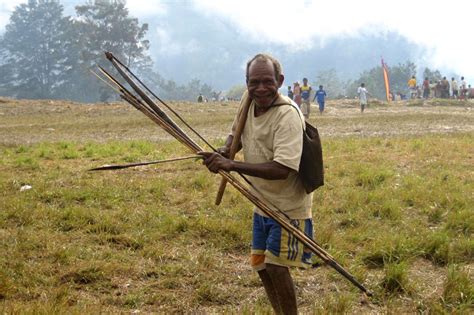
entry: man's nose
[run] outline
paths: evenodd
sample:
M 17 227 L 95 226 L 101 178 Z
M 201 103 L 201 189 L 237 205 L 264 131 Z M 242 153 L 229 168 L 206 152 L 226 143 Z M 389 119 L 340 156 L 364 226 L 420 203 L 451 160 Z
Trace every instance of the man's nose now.
M 263 82 L 259 82 L 257 86 L 257 90 L 265 89 L 266 87 L 264 83 Z

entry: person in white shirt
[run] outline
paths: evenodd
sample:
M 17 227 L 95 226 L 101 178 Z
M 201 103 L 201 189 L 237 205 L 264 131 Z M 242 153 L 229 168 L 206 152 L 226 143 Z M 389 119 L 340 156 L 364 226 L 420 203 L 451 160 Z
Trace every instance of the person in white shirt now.
M 365 83 L 361 83 L 361 84 L 357 91 L 359 97 L 360 103 L 361 113 L 363 113 L 365 108 L 367 105 L 367 96 L 370 95 L 370 94 L 365 87 Z
M 452 77 L 451 83 L 452 97 L 453 99 L 457 99 L 459 97 L 458 90 L 458 84 L 454 77 Z

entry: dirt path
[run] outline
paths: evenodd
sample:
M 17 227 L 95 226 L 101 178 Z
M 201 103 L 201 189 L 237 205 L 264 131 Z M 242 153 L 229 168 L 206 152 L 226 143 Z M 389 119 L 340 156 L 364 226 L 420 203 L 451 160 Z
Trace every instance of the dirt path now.
M 125 103 L 105 104 L 79 104 L 66 101 L 34 100 L 15 100 L 0 98 L 0 143 L 9 145 L 44 142 L 71 141 L 77 142 L 143 139 L 154 141 L 169 139 L 171 137 L 161 130 L 143 115 Z M 371 136 L 417 135 L 431 133 L 474 132 L 474 102 L 458 102 L 451 100 L 438 100 L 395 103 L 388 105 L 374 103 L 361 115 L 356 100 L 329 100 L 324 114 L 320 116 L 317 107 L 313 105 L 310 121 L 317 126 L 322 137 Z M 207 103 L 203 104 L 180 102 L 171 102 L 172 106 L 183 115 L 188 122 L 207 138 L 213 139 L 226 137 L 238 105 L 236 102 L 222 103 Z

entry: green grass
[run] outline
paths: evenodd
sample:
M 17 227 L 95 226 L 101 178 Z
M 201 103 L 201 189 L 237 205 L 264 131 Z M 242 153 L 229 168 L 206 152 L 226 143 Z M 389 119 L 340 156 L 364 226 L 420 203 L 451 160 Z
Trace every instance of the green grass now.
M 390 264 L 386 266 L 385 273 L 384 277 L 380 284 L 385 294 L 390 294 L 388 295 L 399 293 L 406 293 L 404 294 L 410 293 L 411 289 L 410 288 L 406 263 L 398 263 L 394 264 Z
M 89 168 L 107 164 L 163 159 L 191 154 L 179 144 L 167 140 L 115 139 L 106 142 L 59 140 L 17 144 L 0 144 L 0 291 L 0 313 L 39 314 L 128 313 L 138 310 L 144 313 L 187 313 L 196 311 L 205 313 L 272 314 L 257 275 L 247 265 L 251 236 L 251 204 L 232 188 L 227 189 L 222 205 L 214 206 L 214 199 L 220 178 L 208 172 L 199 161 L 192 160 L 112 172 L 87 172 Z M 460 132 L 447 134 L 437 133 L 413 136 L 371 137 L 328 137 L 323 139 L 325 158 L 326 184 L 314 193 L 313 214 L 316 240 L 376 295 L 373 299 L 361 301 L 361 294 L 331 268 L 326 266 L 306 271 L 293 270 L 301 311 L 306 314 L 389 313 L 467 313 L 473 302 L 472 271 L 474 256 L 473 229 L 474 225 L 473 134 Z M 227 120 L 220 115 L 217 120 L 224 125 Z M 374 117 L 368 116 L 362 120 L 369 124 Z M 31 185 L 33 189 L 19 191 L 25 185 Z M 213 143 L 217 146 L 223 142 L 220 138 Z
M 443 290 L 443 294 L 441 300 L 444 306 L 451 310 L 463 310 L 468 311 L 474 304 L 474 286 L 472 280 L 469 276 L 469 274 L 459 268 L 459 266 L 453 265 L 449 266 L 447 278 L 444 284 Z

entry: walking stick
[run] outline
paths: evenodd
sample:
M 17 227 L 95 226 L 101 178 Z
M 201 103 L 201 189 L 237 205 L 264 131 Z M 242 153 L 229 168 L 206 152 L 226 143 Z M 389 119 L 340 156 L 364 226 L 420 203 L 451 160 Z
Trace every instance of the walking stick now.
M 229 159 L 234 160 L 235 156 L 239 149 L 241 141 L 241 136 L 246 122 L 249 109 L 252 100 L 248 94 L 246 99 L 241 112 L 236 130 L 234 135 L 232 141 L 229 153 Z M 224 176 L 221 181 L 214 205 L 219 205 L 221 202 L 227 184 L 227 180 Z

